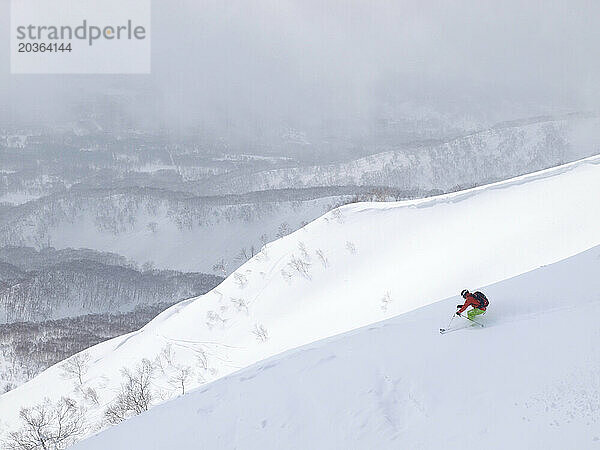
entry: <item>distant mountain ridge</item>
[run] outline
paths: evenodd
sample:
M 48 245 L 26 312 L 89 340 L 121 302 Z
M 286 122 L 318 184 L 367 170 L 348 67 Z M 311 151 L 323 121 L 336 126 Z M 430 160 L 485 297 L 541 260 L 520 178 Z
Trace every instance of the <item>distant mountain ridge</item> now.
M 490 128 L 446 141 L 418 142 L 353 160 L 334 164 L 278 168 L 254 173 L 250 176 L 221 175 L 222 180 L 219 184 L 218 176 L 213 183 L 215 191 L 221 194 L 275 189 L 337 185 L 377 185 L 405 189 L 437 189 L 446 192 L 458 186 L 472 186 L 485 184 L 548 168 L 600 153 L 600 118 L 593 114 L 574 114 L 556 118 L 546 117 L 518 120 L 498 124 Z

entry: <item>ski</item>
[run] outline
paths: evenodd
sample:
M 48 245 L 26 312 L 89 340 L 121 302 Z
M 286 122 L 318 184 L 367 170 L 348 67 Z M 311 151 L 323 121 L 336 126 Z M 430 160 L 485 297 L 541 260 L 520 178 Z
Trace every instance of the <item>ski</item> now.
M 468 327 L 472 325 L 470 324 L 469 324 L 456 328 L 450 328 L 446 329 L 440 328 L 440 334 L 447 334 L 445 333 L 456 331 L 467 328 Z
M 459 327 L 461 328 L 456 328 L 446 329 L 440 328 L 440 334 L 445 334 L 451 332 L 460 330 L 467 327 Z
M 472 319 L 466 318 L 468 320 L 481 327 L 484 327 L 484 324 L 479 322 Z
M 478 325 L 482 328 L 486 326 L 480 322 L 475 321 L 477 320 L 470 319 L 466 319 L 472 322 L 476 325 Z
M 484 327 L 484 324 L 477 321 L 468 317 L 468 316 L 459 315 L 459 317 L 460 317 L 469 321 L 475 324 L 476 324 L 481 327 Z

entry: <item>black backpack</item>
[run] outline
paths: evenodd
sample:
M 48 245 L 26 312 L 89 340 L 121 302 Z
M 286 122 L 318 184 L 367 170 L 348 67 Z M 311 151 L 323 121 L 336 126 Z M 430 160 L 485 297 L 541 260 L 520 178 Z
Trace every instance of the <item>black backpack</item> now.
M 473 293 L 473 295 L 479 302 L 480 303 L 479 308 L 485 308 L 489 305 L 489 301 L 485 295 L 481 292 L 477 291 Z

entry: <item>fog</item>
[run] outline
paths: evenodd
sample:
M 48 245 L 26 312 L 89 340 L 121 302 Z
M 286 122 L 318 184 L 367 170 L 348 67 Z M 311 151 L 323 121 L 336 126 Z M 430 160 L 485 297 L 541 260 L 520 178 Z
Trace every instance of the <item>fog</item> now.
M 113 93 L 128 93 L 131 99 L 121 106 L 132 125 L 150 129 L 164 129 L 176 135 L 192 131 L 214 139 L 226 139 L 240 143 L 272 140 L 291 127 L 310 136 L 376 139 L 378 122 L 410 116 L 438 115 L 465 128 L 476 128 L 499 121 L 535 115 L 599 109 L 600 57 L 599 2 L 589 1 L 548 2 L 536 1 L 438 1 L 274 0 L 251 2 L 245 0 L 213 1 L 153 1 L 152 75 L 79 76 L 69 75 L 10 75 L 8 45 L 0 45 L 0 122 L 6 126 L 37 126 L 72 121 Z M 0 23 L 3 43 L 9 41 L 9 0 L 1 0 Z

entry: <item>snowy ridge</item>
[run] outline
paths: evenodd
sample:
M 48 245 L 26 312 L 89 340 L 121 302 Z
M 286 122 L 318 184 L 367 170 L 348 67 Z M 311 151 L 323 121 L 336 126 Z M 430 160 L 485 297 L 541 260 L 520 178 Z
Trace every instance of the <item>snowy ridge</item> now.
M 172 361 L 194 367 L 194 377 L 189 383 L 188 389 L 219 378 L 281 352 L 395 316 L 451 296 L 464 287 L 481 287 L 524 273 L 571 256 L 600 244 L 600 232 L 597 225 L 600 219 L 600 157 L 596 156 L 560 167 L 475 189 L 428 199 L 395 203 L 353 204 L 334 210 L 298 231 L 267 246 L 209 294 L 174 305 L 138 332 L 102 343 L 88 350 L 91 360 L 84 382 L 98 393 L 98 404 L 89 406 L 89 421 L 99 425 L 104 407 L 114 399 L 122 367 L 133 367 L 143 358 L 155 359 L 165 346 L 170 346 Z M 19 407 L 39 403 L 46 395 L 55 399 L 63 395 L 74 395 L 73 381 L 61 378 L 61 363 L 24 385 L 0 397 L 0 417 L 10 426 L 14 425 Z M 153 382 L 164 401 L 177 395 L 179 390 L 168 385 L 169 374 L 163 374 Z
M 600 313 L 600 246 L 571 258 L 485 288 L 492 301 L 489 313 L 481 319 L 487 327 L 466 329 L 443 337 L 435 331 L 439 324 L 446 323 L 459 298 L 454 297 L 380 323 L 296 349 L 266 360 L 161 406 L 75 446 L 79 450 L 126 450 L 218 448 L 266 449 L 270 448 L 305 449 L 307 441 L 313 449 L 371 449 L 376 448 L 445 449 L 595 449 L 600 443 L 600 350 L 596 344 L 600 338 L 597 318 Z M 586 297 L 584 314 L 581 309 L 581 299 Z
M 599 117 L 572 117 L 552 120 L 548 119 L 530 123 L 517 123 L 512 126 L 498 126 L 437 144 L 424 144 L 382 152 L 343 163 L 300 167 L 270 169 L 247 176 L 228 179 L 221 192 L 255 191 L 293 187 L 333 186 L 338 185 L 384 185 L 407 189 L 451 189 L 457 186 L 480 184 L 486 180 L 504 179 L 508 176 L 555 165 L 565 161 L 570 161 L 598 153 L 600 149 Z

